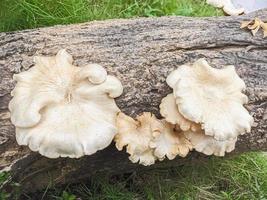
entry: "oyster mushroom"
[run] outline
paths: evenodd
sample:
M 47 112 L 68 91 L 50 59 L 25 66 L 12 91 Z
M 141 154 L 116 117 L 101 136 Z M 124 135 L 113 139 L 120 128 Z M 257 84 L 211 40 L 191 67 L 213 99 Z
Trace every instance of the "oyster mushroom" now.
M 166 121 L 174 125 L 178 125 L 179 126 L 181 130 L 186 131 L 191 129 L 191 130 L 195 131 L 201 128 L 200 125 L 183 117 L 183 115 L 181 115 L 176 104 L 175 99 L 173 93 L 169 94 L 165 97 L 162 100 L 160 106 L 160 114 L 164 117 Z
M 199 59 L 192 65 L 183 65 L 171 73 L 167 78 L 167 82 L 174 90 L 174 95 L 179 113 L 185 118 L 193 122 L 201 124 L 203 130 L 205 130 L 205 134 L 213 137 L 217 140 L 234 140 L 239 135 L 250 131 L 253 119 L 242 105 L 248 102 L 248 97 L 241 92 L 245 89 L 245 84 L 241 78 L 236 73 L 234 66 L 227 66 L 222 69 L 211 68 L 205 59 Z
M 201 152 L 207 155 L 224 156 L 226 151 L 228 153 L 234 150 L 235 148 L 235 144 L 237 140 L 237 138 L 235 138 L 231 140 L 220 141 L 216 140 L 211 136 L 205 135 L 204 131 L 199 131 L 195 132 L 191 131 L 186 131 L 185 133 L 184 131 L 184 136 L 190 141 L 193 147 L 196 151 Z
M 160 160 L 164 160 L 165 156 L 166 157 L 170 160 L 174 159 L 177 155 L 184 157 L 188 154 L 191 149 L 192 151 L 192 146 L 190 142 L 186 139 L 183 133 L 184 132 L 178 131 L 176 130 L 174 125 L 171 124 L 164 120 L 162 120 L 160 125 L 158 129 L 153 132 L 153 138 L 151 142 L 150 143 L 150 147 L 155 149 L 154 150 L 154 155 Z
M 150 113 L 146 112 L 136 118 L 136 120 L 122 113 L 118 113 L 116 124 L 117 124 L 118 132 L 114 139 L 117 149 L 121 151 L 125 145 L 126 147 L 126 153 L 130 154 L 129 159 L 134 163 L 140 162 L 139 163 L 146 166 L 151 165 L 155 163 L 156 158 L 153 153 L 153 149 L 149 146 L 152 139 L 154 130 L 157 130 L 160 124 L 156 117 Z
M 9 109 L 11 113 L 11 121 L 16 127 L 16 139 L 19 145 L 28 145 L 30 149 L 50 158 L 65 157 L 77 158 L 86 155 L 90 155 L 108 146 L 116 133 L 115 119 L 119 109 L 115 103 L 114 98 L 118 97 L 122 92 L 122 86 L 119 80 L 112 76 L 107 75 L 106 71 L 102 66 L 95 64 L 91 64 L 84 67 L 77 67 L 72 65 L 73 60 L 71 55 L 64 50 L 60 50 L 55 57 L 35 57 L 35 66 L 27 71 L 14 75 L 14 80 L 18 82 L 11 94 L 13 97 L 9 104 Z
M 222 8 L 223 10 L 226 14 L 236 16 L 241 14 L 244 13 L 245 9 L 243 8 L 236 8 L 233 4 L 231 0 L 207 0 L 207 4 L 209 4 L 213 6 L 218 8 Z

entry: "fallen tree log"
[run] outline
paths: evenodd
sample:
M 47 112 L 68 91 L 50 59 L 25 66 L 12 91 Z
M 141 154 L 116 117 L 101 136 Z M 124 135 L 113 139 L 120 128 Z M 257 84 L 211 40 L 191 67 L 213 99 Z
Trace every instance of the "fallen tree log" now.
M 115 101 L 124 113 L 134 116 L 148 110 L 160 117 L 158 107 L 162 98 L 172 91 L 165 82 L 166 76 L 179 65 L 204 57 L 214 66 L 218 67 L 228 64 L 232 64 L 236 66 L 238 74 L 242 77 L 247 86 L 246 94 L 249 98 L 248 109 L 255 119 L 251 134 L 241 135 L 237 143 L 235 153 L 257 150 L 267 150 L 267 41 L 259 32 L 254 38 L 249 31 L 239 29 L 241 21 L 251 19 L 255 16 L 265 19 L 267 18 L 267 9 L 246 16 L 234 17 L 192 18 L 182 17 L 143 18 L 126 20 L 111 20 L 85 23 L 76 25 L 60 26 L 0 34 L 0 166 L 0 170 L 10 172 L 15 181 L 21 183 L 25 189 L 35 190 L 46 187 L 49 182 L 61 184 L 80 181 L 99 171 L 107 171 L 111 173 L 120 173 L 126 171 L 138 170 L 145 167 L 129 162 L 126 153 L 117 151 L 113 145 L 91 156 L 86 156 L 79 159 L 60 158 L 56 159 L 49 159 L 31 151 L 26 147 L 18 146 L 15 140 L 15 134 L 14 127 L 9 120 L 8 104 L 11 98 L 10 93 L 14 86 L 12 75 L 33 66 L 33 55 L 55 55 L 59 49 L 64 48 L 74 56 L 75 64 L 79 66 L 89 63 L 98 63 L 105 67 L 109 73 L 119 77 L 124 87 L 124 94 Z M 190 160 L 195 160 L 205 157 L 197 153 L 192 153 L 186 158 L 177 158 L 172 161 L 158 162 L 154 165 L 145 169 L 164 166 L 176 166 Z

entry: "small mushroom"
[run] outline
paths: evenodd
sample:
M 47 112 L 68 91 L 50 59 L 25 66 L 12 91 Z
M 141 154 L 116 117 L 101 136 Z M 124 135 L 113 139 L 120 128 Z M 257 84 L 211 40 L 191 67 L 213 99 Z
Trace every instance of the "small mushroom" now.
M 160 114 L 164 117 L 166 121 L 174 125 L 178 125 L 179 126 L 181 130 L 186 131 L 191 129 L 191 130 L 195 131 L 201 128 L 200 125 L 183 117 L 180 113 L 176 104 L 175 99 L 173 93 L 172 93 L 170 94 L 169 94 L 165 97 L 162 100 L 160 106 Z
M 178 131 L 176 130 L 174 125 L 171 124 L 164 120 L 162 120 L 160 125 L 157 130 L 156 129 L 153 133 L 153 138 L 151 142 L 150 143 L 150 147 L 155 149 L 154 150 L 154 155 L 160 160 L 164 160 L 165 156 L 166 157 L 170 160 L 174 159 L 177 155 L 184 157 L 188 154 L 191 149 L 192 151 L 192 146 L 190 142 L 186 139 L 183 133 L 184 132 Z
M 199 131 L 195 132 L 191 131 L 188 131 L 184 132 L 185 137 L 192 143 L 193 147 L 196 151 L 201 152 L 207 155 L 224 156 L 225 154 L 225 152 L 230 152 L 234 150 L 236 141 L 237 141 L 237 138 L 235 138 L 231 140 L 220 141 L 216 140 L 211 136 L 205 135 L 204 131 Z
M 244 13 L 245 9 L 243 8 L 236 8 L 233 4 L 231 0 L 207 0 L 207 4 L 209 4 L 213 6 L 218 8 L 222 8 L 225 13 L 229 15 L 236 16 L 241 14 Z
M 130 154 L 129 159 L 134 163 L 140 162 L 139 163 L 146 166 L 154 164 L 157 159 L 162 160 L 166 157 L 171 160 L 175 158 L 178 155 L 185 157 L 192 148 L 191 144 L 185 137 L 181 131 L 177 131 L 173 125 L 164 120 L 159 120 L 151 113 L 146 112 L 136 118 L 136 120 L 120 112 L 117 117 L 117 122 L 118 132 L 114 139 L 117 149 L 121 151 L 125 145 L 126 147 L 126 152 Z
M 125 145 L 126 147 L 126 151 L 130 154 L 129 159 L 134 163 L 140 162 L 139 163 L 146 166 L 151 165 L 155 163 L 156 158 L 153 153 L 153 149 L 149 146 L 153 136 L 153 132 L 157 130 L 159 126 L 159 122 L 153 114 L 146 112 L 139 116 L 135 120 L 128 116 L 122 113 L 118 113 L 116 124 L 117 124 L 118 132 L 114 139 L 117 149 L 121 151 Z
M 251 30 L 253 36 L 255 36 L 259 29 L 262 28 L 263 30 L 264 35 L 263 37 L 264 39 L 267 35 L 267 23 L 265 23 L 258 18 L 257 17 L 253 20 L 249 21 L 245 21 L 241 22 L 241 24 L 240 28 L 246 28 L 250 30 Z
M 50 158 L 65 157 L 77 158 L 86 155 L 90 155 L 108 146 L 116 133 L 115 119 L 119 109 L 115 103 L 114 98 L 118 97 L 122 92 L 122 86 L 119 80 L 112 76 L 107 75 L 106 71 L 102 66 L 95 64 L 91 64 L 84 67 L 77 67 L 72 65 L 73 60 L 71 55 L 64 50 L 60 50 L 55 57 L 35 57 L 35 66 L 27 71 L 14 75 L 14 80 L 18 82 L 11 94 L 13 97 L 9 104 L 9 109 L 11 113 L 11 121 L 16 127 L 16 139 L 19 145 L 28 145 L 30 149 Z
M 185 118 L 196 123 L 200 123 L 205 132 L 206 135 L 214 136 L 215 140 L 233 140 L 239 135 L 250 131 L 253 119 L 242 105 L 248 102 L 248 97 L 241 92 L 245 89 L 245 83 L 236 73 L 234 66 L 227 66 L 222 69 L 213 68 L 207 63 L 205 59 L 199 59 L 192 65 L 183 65 L 171 73 L 167 78 L 167 82 L 174 90 L 174 95 L 179 112 Z

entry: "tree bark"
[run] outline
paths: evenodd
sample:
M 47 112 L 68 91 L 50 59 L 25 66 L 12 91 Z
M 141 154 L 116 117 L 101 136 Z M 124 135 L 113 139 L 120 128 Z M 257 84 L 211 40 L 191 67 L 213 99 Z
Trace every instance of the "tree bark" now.
M 14 180 L 22 184 L 24 188 L 33 190 L 45 187 L 51 182 L 60 184 L 79 181 L 99 171 L 108 171 L 112 173 L 144 169 L 144 167 L 131 163 L 128 159 L 126 153 L 117 151 L 113 145 L 91 156 L 86 156 L 79 159 L 60 158 L 56 159 L 49 159 L 31 151 L 26 147 L 18 146 L 15 140 L 15 132 L 9 118 L 8 104 L 11 98 L 10 93 L 14 86 L 12 75 L 25 70 L 33 66 L 33 55 L 55 55 L 59 49 L 64 48 L 74 56 L 75 64 L 81 66 L 90 63 L 99 63 L 107 69 L 108 73 L 117 76 L 121 81 L 124 87 L 124 94 L 115 101 L 124 113 L 134 116 L 148 110 L 159 117 L 159 105 L 162 98 L 171 92 L 165 81 L 167 75 L 178 66 L 184 63 L 193 62 L 199 58 L 205 57 L 213 66 L 218 67 L 229 64 L 235 65 L 238 73 L 246 83 L 247 87 L 246 93 L 249 98 L 248 109 L 255 119 L 251 134 L 240 136 L 234 153 L 256 150 L 267 150 L 267 39 L 263 39 L 263 35 L 260 30 L 254 38 L 249 31 L 238 28 L 241 21 L 251 19 L 256 16 L 262 19 L 267 19 L 267 10 L 263 10 L 249 15 L 235 17 L 222 17 L 200 18 L 176 17 L 144 18 L 99 21 L 73 25 L 44 28 L 7 33 L 0 33 L 0 165 L 0 169 L 10 172 Z M 154 166 L 145 168 L 148 169 L 155 167 L 170 166 L 176 166 L 190 160 L 197 160 L 204 157 L 202 154 L 192 153 L 187 158 L 178 158 L 172 161 L 157 162 Z

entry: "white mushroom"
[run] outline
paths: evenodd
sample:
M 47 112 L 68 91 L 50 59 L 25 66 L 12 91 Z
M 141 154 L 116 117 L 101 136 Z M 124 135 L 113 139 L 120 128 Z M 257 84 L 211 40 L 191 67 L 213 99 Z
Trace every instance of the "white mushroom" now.
M 233 4 L 231 0 L 207 0 L 207 4 L 209 4 L 213 6 L 218 8 L 222 8 L 223 10 L 226 14 L 236 16 L 241 14 L 245 12 L 244 8 L 236 8 Z
M 191 129 L 191 130 L 195 131 L 199 129 L 200 129 L 200 125 L 183 117 L 180 113 L 176 104 L 173 92 L 162 99 L 160 106 L 160 114 L 164 117 L 166 121 L 174 125 L 178 125 L 179 126 L 181 130 L 186 131 Z
M 119 110 L 115 103 L 114 98 L 122 94 L 122 86 L 119 80 L 112 76 L 108 76 L 106 70 L 98 64 L 91 64 L 81 68 L 72 65 L 73 60 L 71 55 L 64 50 L 60 50 L 55 57 L 35 57 L 35 66 L 26 71 L 13 76 L 17 83 L 12 93 L 13 99 L 9 102 L 9 107 L 11 114 L 11 121 L 16 127 L 16 138 L 19 145 L 28 145 L 31 150 L 38 151 L 43 155 L 50 158 L 65 157 L 77 158 L 86 155 L 90 155 L 108 146 L 116 133 L 115 120 L 117 114 Z
M 191 131 L 186 131 L 184 134 L 187 139 L 192 143 L 193 147 L 196 151 L 201 152 L 207 155 L 224 156 L 225 154 L 225 152 L 230 152 L 234 150 L 236 141 L 237 141 L 237 137 L 232 140 L 219 141 L 214 139 L 212 136 L 209 136 L 205 135 L 203 131 L 199 131 L 195 132 Z
M 122 113 L 118 113 L 116 125 L 117 123 L 118 132 L 114 139 L 116 144 L 117 149 L 121 151 L 125 145 L 126 147 L 126 151 L 130 154 L 129 158 L 133 163 L 137 163 L 139 160 L 139 163 L 146 166 L 151 165 L 155 163 L 156 158 L 153 154 L 153 149 L 149 147 L 153 136 L 153 132 L 156 131 L 159 126 L 159 122 L 154 115 L 146 112 L 139 116 L 135 120 L 128 116 Z
M 181 66 L 170 74 L 167 79 L 167 83 L 174 89 L 174 95 L 179 112 L 187 119 L 196 123 L 201 123 L 206 135 L 214 136 L 215 140 L 233 140 L 239 135 L 250 131 L 253 119 L 242 105 L 248 101 L 248 97 L 241 92 L 245 89 L 245 84 L 241 78 L 236 73 L 234 66 L 226 66 L 225 68 L 221 69 L 212 68 L 204 59 L 199 59 L 192 65 L 183 65 Z
M 153 139 L 150 143 L 150 147 L 156 149 L 154 150 L 154 154 L 159 160 L 163 160 L 166 157 L 171 160 L 175 158 L 178 155 L 182 157 L 184 157 L 188 154 L 191 149 L 192 151 L 192 146 L 190 142 L 186 139 L 183 133 L 183 132 L 175 130 L 175 126 L 169 123 L 162 119 L 161 124 L 161 125 L 158 129 L 153 132 Z

